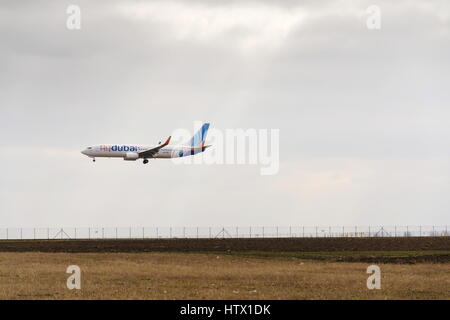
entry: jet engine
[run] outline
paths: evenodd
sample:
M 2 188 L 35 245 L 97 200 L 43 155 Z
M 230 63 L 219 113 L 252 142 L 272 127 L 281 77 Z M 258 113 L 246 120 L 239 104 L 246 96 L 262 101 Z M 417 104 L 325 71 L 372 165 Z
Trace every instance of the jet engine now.
M 125 156 L 124 155 L 124 160 L 128 160 L 133 161 L 138 159 L 139 158 L 139 154 L 135 152 L 127 152 Z

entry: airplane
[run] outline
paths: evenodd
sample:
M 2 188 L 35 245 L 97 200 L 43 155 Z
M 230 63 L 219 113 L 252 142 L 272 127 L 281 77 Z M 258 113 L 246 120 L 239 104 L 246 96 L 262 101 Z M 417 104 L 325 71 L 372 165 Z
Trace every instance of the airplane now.
M 168 137 L 165 142 L 152 147 L 129 145 L 100 145 L 87 147 L 85 150 L 81 151 L 81 153 L 93 159 L 94 163 L 96 157 L 121 158 L 130 161 L 135 161 L 139 159 L 143 159 L 143 163 L 147 164 L 151 158 L 175 158 L 194 155 L 205 151 L 211 145 L 205 145 L 206 134 L 209 128 L 209 123 L 205 123 L 185 145 L 173 146 L 168 146 L 172 136 Z

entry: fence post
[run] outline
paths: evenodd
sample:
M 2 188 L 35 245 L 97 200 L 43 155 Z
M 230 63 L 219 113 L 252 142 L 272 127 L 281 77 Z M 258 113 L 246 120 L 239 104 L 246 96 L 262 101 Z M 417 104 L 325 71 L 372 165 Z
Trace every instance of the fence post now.
M 145 227 L 142 228 L 143 239 L 145 239 Z
M 238 227 L 236 227 L 236 238 L 239 238 Z
M 276 237 L 278 238 L 279 237 L 278 226 L 276 228 Z
M 369 237 L 371 237 L 371 229 L 369 225 L 368 227 L 369 233 Z
M 302 230 L 303 238 L 305 237 L 305 228 L 306 227 L 302 226 Z
M 252 229 L 253 228 L 249 227 L 249 233 L 250 239 L 252 236 Z
M 74 239 L 77 239 L 77 229 L 75 226 L 74 231 Z
M 6 228 L 6 237 L 8 241 L 9 238 L 9 228 Z
M 49 241 L 49 228 L 47 228 L 47 238 Z
M 118 238 L 118 229 L 116 226 L 115 231 L 115 235 L 117 241 Z
M 36 239 L 36 228 L 33 228 L 33 237 L 35 241 Z
M 318 236 L 318 227 L 316 225 L 316 239 Z
M 198 240 L 199 237 L 199 227 L 197 227 L 196 230 L 196 236 Z
M 421 238 L 422 234 L 422 226 L 419 226 L 419 235 Z
M 158 240 L 159 236 L 159 231 L 157 226 L 156 228 L 156 237 Z
M 265 229 L 266 228 L 262 227 L 262 236 L 264 239 L 265 235 Z
M 171 226 L 169 232 L 170 230 L 170 238 L 172 238 L 172 228 Z
M 292 238 L 292 229 L 290 228 L 292 228 L 290 225 L 289 230 L 289 237 Z
M 209 238 L 212 238 L 211 227 L 209 227 Z

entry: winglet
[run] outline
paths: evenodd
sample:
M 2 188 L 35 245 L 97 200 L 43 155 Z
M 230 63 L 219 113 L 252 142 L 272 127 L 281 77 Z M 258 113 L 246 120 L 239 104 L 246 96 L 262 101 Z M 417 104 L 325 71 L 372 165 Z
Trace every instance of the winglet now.
M 171 136 L 169 136 L 166 141 L 165 141 L 163 145 L 165 146 L 168 145 L 171 139 Z

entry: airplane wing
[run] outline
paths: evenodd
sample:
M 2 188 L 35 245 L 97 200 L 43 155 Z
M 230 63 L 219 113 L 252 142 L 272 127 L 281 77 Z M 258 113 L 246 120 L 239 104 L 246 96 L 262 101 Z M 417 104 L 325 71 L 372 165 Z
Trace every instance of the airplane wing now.
M 170 135 L 168 138 L 163 144 L 159 145 L 158 146 L 138 153 L 140 158 L 152 158 L 160 149 L 169 144 L 171 137 Z

